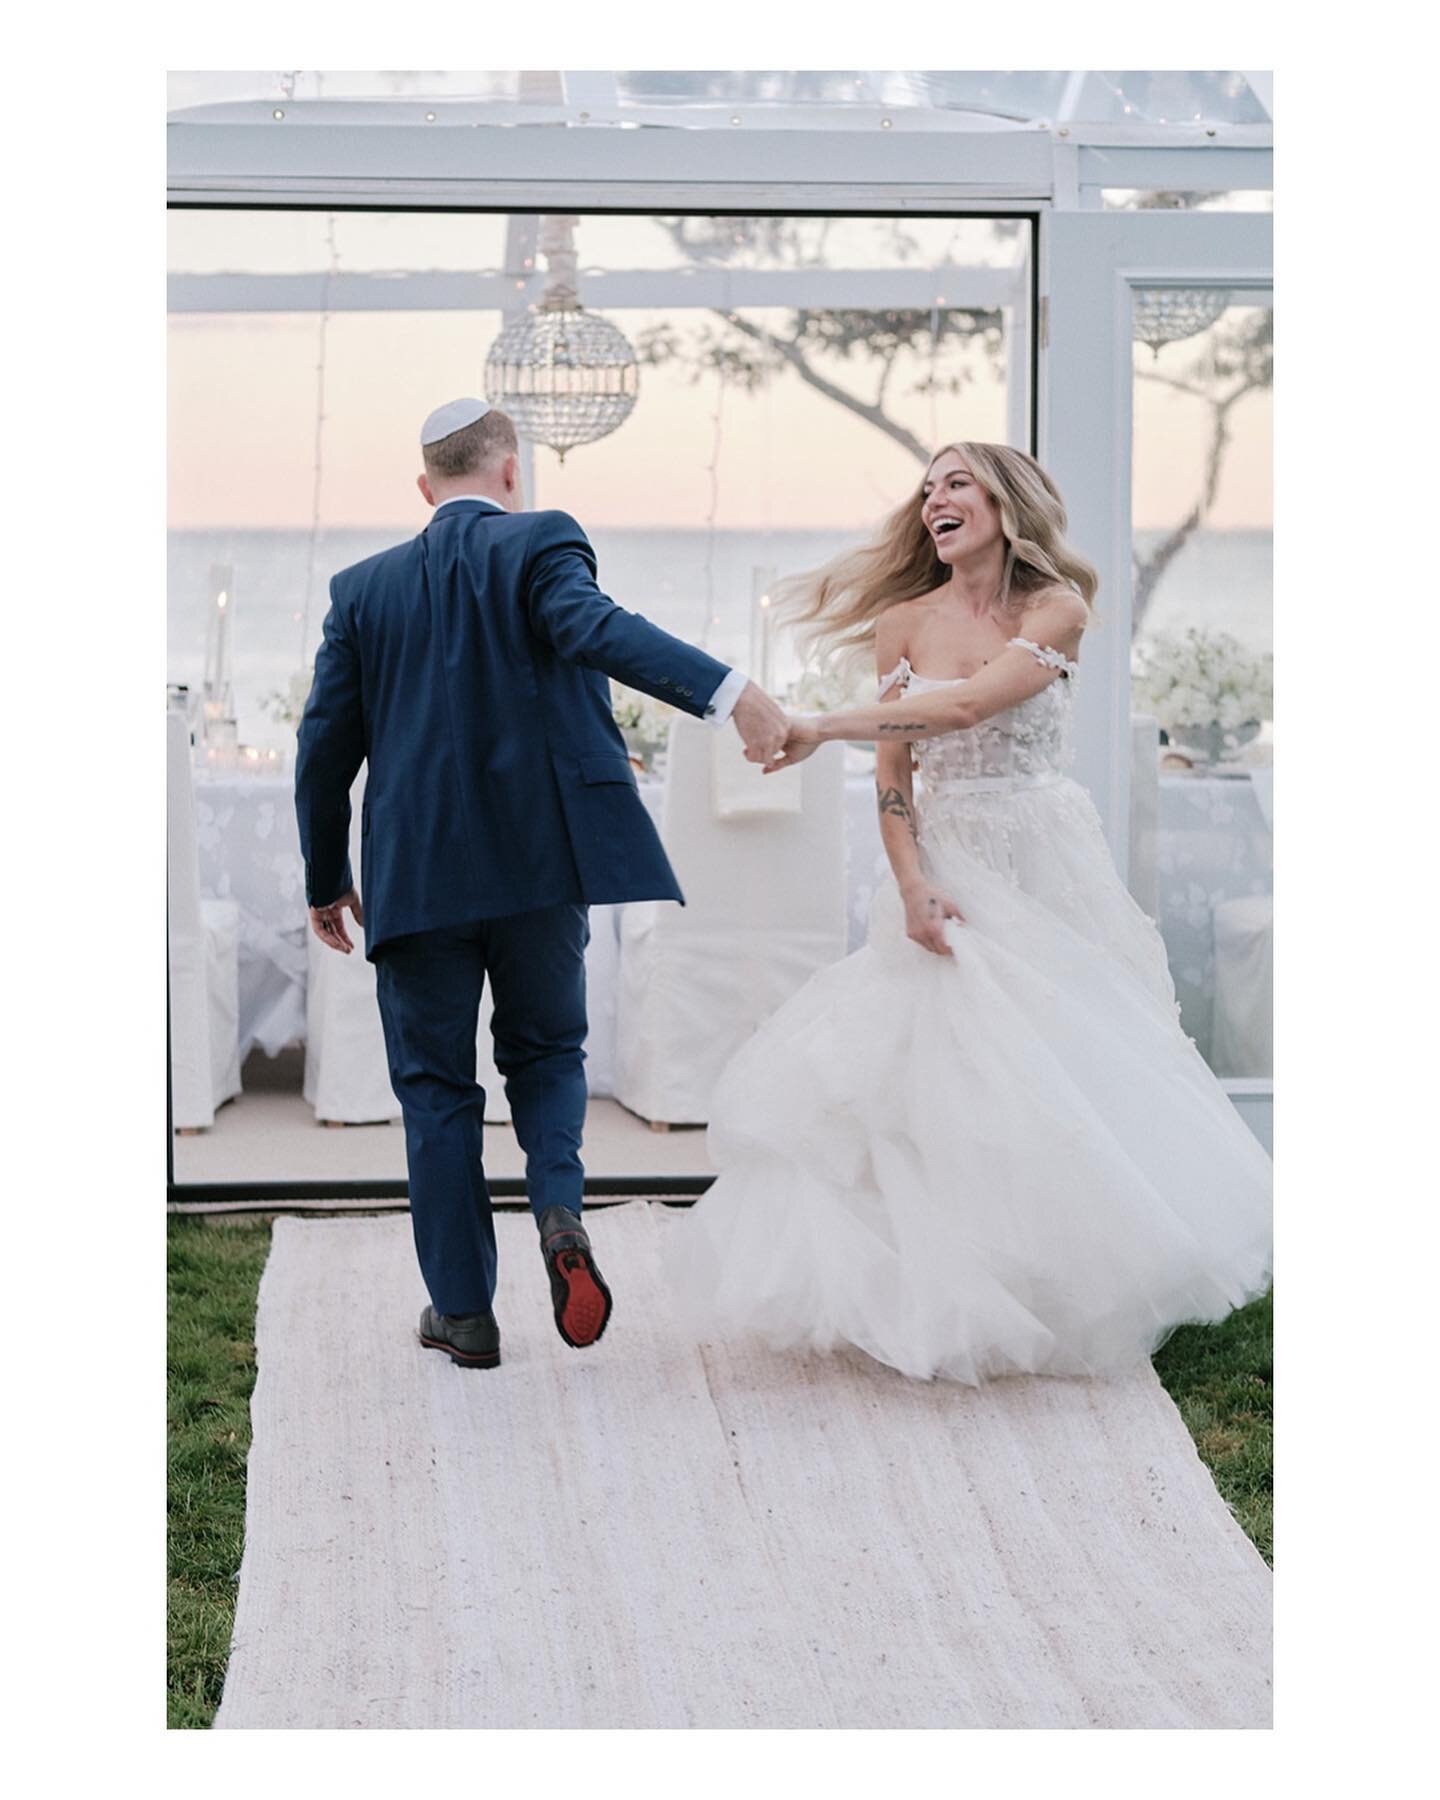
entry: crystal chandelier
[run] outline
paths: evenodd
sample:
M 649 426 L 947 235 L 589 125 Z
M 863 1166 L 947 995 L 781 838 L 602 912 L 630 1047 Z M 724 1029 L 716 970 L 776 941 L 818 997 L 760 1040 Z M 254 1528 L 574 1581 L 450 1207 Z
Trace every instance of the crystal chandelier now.
M 1162 345 L 1197 335 L 1217 320 L 1226 309 L 1230 295 L 1222 288 L 1149 288 L 1137 290 L 1134 301 L 1133 334 L 1136 340 L 1147 344 L 1157 359 Z
M 547 261 L 547 283 L 539 306 L 503 329 L 487 355 L 484 383 L 486 399 L 509 415 L 521 436 L 556 450 L 562 464 L 566 450 L 610 435 L 630 416 L 638 394 L 638 363 L 631 344 L 616 326 L 586 309 L 579 302 L 573 234 L 579 217 L 553 215 L 543 218 L 538 246 Z

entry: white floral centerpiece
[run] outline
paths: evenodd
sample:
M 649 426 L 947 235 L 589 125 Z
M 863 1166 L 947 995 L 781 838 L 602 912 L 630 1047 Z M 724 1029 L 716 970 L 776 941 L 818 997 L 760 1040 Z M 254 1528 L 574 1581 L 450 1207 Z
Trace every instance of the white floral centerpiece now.
M 1155 716 L 1172 741 L 1189 746 L 1213 763 L 1232 755 L 1257 735 L 1273 711 L 1273 658 L 1248 651 L 1231 633 L 1192 627 L 1181 633 L 1160 633 L 1136 645 L 1132 654 L 1132 691 L 1136 705 Z
M 313 681 L 313 665 L 308 665 L 292 675 L 284 692 L 274 690 L 260 701 L 261 709 L 278 722 L 292 724 L 298 728 Z
M 872 704 L 875 697 L 875 684 L 862 661 L 854 659 L 847 664 L 829 664 L 805 669 L 781 696 L 784 705 L 792 712 L 825 713 L 860 709 Z M 846 766 L 854 773 L 863 773 L 872 766 L 876 747 L 873 741 L 851 741 L 845 747 Z
M 807 669 L 790 685 L 783 696 L 785 704 L 794 711 L 827 712 L 851 709 L 868 704 L 873 697 L 862 673 L 858 669 L 849 671 L 828 667 Z
M 624 738 L 632 760 L 642 771 L 650 767 L 668 744 L 670 725 L 677 709 L 668 704 L 611 681 L 612 715 Z

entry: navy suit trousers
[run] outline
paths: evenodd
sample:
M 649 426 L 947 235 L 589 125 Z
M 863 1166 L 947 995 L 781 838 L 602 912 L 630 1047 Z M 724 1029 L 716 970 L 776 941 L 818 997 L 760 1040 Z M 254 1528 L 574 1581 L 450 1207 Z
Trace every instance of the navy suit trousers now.
M 453 1315 L 489 1310 L 496 1286 L 496 1244 L 491 1203 L 483 1166 L 484 1091 L 476 1082 L 476 1035 L 484 980 L 491 979 L 495 1062 L 504 1080 L 516 1136 L 526 1156 L 527 1194 L 535 1215 L 557 1203 L 581 1212 L 584 1179 L 580 1151 L 587 1102 L 583 1046 L 587 1030 L 584 952 L 589 939 L 588 907 L 568 904 L 395 938 L 378 947 L 374 961 L 392 1086 L 402 1108 L 406 1137 L 412 1227 L 421 1271 L 436 1311 Z

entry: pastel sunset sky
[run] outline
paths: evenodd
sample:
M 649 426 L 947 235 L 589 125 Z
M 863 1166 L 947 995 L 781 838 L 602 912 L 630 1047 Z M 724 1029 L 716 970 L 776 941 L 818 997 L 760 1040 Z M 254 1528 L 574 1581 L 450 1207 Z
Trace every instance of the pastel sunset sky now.
M 172 315 L 170 339 L 170 522 L 173 528 L 308 528 L 317 514 L 325 526 L 416 529 L 428 512 L 415 489 L 418 421 L 435 405 L 460 393 L 482 393 L 484 356 L 502 324 L 499 311 L 186 313 Z M 642 369 L 639 404 L 619 431 L 558 461 L 547 448 L 535 451 L 533 505 L 562 506 L 594 527 L 865 528 L 914 486 L 921 470 L 913 457 L 871 425 L 786 372 L 753 393 L 674 365 Z M 171 268 L 184 272 L 449 269 L 498 270 L 504 266 L 506 221 L 498 215 L 373 215 L 173 213 Z M 1012 267 L 1025 250 L 1020 236 L 1001 237 L 988 220 L 903 220 L 911 248 L 897 248 L 891 221 L 842 220 L 804 241 L 827 268 L 931 267 L 960 304 L 964 267 Z M 1140 382 L 1136 388 L 1135 524 L 1141 528 L 1170 524 L 1194 502 L 1207 440 L 1207 411 L 1199 401 Z M 928 445 L 965 437 L 1000 439 L 1007 433 L 1004 382 L 984 356 L 971 349 L 948 354 L 941 372 L 966 377 L 958 396 L 915 393 L 923 361 L 901 361 L 886 397 L 886 410 Z M 1237 407 L 1212 528 L 1270 526 L 1270 395 L 1257 393 Z M 586 269 L 653 271 L 672 294 L 685 259 L 659 224 L 649 218 L 583 219 L 576 234 L 583 299 Z M 659 307 L 605 310 L 632 340 L 663 320 L 689 335 L 713 315 L 667 302 Z M 859 358 L 816 362 L 826 377 L 868 401 L 874 397 L 876 365 Z M 1179 368 L 1194 353 L 1194 343 L 1138 352 L 1146 367 Z M 735 268 L 779 268 L 760 246 L 736 250 Z M 745 319 L 780 332 L 790 313 L 745 306 Z

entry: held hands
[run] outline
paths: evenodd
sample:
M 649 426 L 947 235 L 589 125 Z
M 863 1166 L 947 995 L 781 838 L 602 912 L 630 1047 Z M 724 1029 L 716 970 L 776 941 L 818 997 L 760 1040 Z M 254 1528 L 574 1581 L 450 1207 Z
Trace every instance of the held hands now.
M 348 907 L 353 914 L 357 925 L 364 926 L 359 892 L 352 886 L 345 894 L 327 906 L 309 908 L 312 928 L 319 939 L 330 948 L 349 954 L 354 947 L 343 920 L 343 910 Z
M 747 684 L 736 703 L 731 716 L 743 741 L 745 759 L 762 766 L 762 773 L 769 774 L 789 767 L 813 753 L 822 741 L 812 721 L 802 715 L 788 715 L 779 704 L 752 681 Z
M 783 756 L 790 722 L 780 705 L 751 680 L 742 691 L 733 709 L 731 717 L 744 744 L 744 753 L 747 760 L 769 766 Z
M 767 775 L 792 766 L 814 753 L 823 741 L 816 730 L 812 719 L 805 715 L 792 715 L 787 718 L 787 734 L 780 758 L 767 764 L 762 772 Z
M 908 938 L 933 953 L 952 957 L 954 953 L 946 937 L 945 924 L 950 918 L 963 924 L 965 920 L 958 907 L 940 890 L 922 880 L 916 880 L 902 888 Z

